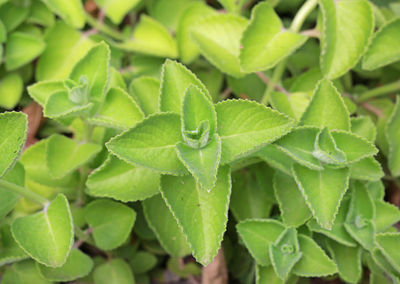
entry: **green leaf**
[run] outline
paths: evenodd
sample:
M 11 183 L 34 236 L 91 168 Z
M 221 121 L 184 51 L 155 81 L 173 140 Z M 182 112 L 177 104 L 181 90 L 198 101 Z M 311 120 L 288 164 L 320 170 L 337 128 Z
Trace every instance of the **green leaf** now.
M 269 2 L 262 2 L 252 9 L 251 19 L 241 39 L 241 45 L 243 46 L 240 51 L 240 64 L 244 71 L 251 72 L 263 71 L 272 68 L 279 62 L 291 54 L 302 45 L 307 40 L 307 36 L 294 33 L 285 29 L 279 17 L 275 12 Z
M 91 258 L 83 253 L 77 249 L 72 249 L 67 259 L 66 263 L 62 266 L 57 268 L 53 268 L 38 264 L 38 268 L 40 272 L 47 280 L 56 281 L 62 281 L 62 282 L 75 280 L 76 279 L 81 278 L 89 274 L 93 267 L 93 262 Z
M 84 210 L 85 218 L 91 229 L 93 229 L 93 237 L 97 247 L 103 250 L 112 250 L 122 245 L 127 239 L 133 227 L 136 217 L 136 213 L 134 210 L 127 206 L 117 202 L 105 199 L 100 199 L 92 202 L 87 205 Z
M 236 171 L 232 173 L 232 193 L 230 203 L 230 210 L 237 221 L 241 221 L 254 218 L 268 218 L 273 206 L 276 202 L 274 196 L 272 180 L 275 171 L 264 163 L 258 163 L 247 167 L 241 171 Z
M 312 170 L 300 165 L 296 164 L 293 167 L 293 172 L 296 182 L 304 197 L 308 206 L 313 214 L 313 216 L 322 228 L 331 229 L 340 205 L 342 199 L 348 187 L 349 179 L 349 170 L 345 168 L 341 169 L 335 169 L 325 168 L 319 171 Z
M 307 224 L 308 228 L 312 231 L 322 234 L 335 241 L 346 246 L 353 247 L 357 245 L 356 241 L 352 238 L 345 228 L 344 225 L 348 211 L 349 206 L 350 204 L 349 200 L 344 198 L 345 199 L 341 202 L 339 210 L 331 229 L 330 230 L 323 228 L 319 225 L 315 219 L 311 219 Z
M 23 81 L 20 75 L 16 73 L 9 73 L 4 76 L 0 81 L 0 94 L 7 94 L 6 96 L 4 95 L 0 96 L 0 107 L 7 109 L 13 109 L 19 102 L 23 93 L 24 87 Z
M 291 119 L 271 109 L 253 101 L 243 100 L 229 100 L 216 104 L 215 108 L 217 113 L 218 134 L 220 135 L 222 142 L 222 153 L 221 164 L 226 164 L 257 150 L 266 145 L 274 141 L 284 135 L 292 128 L 293 122 Z
M 87 115 L 93 106 L 93 104 L 91 103 L 82 104 L 76 103 L 70 100 L 69 94 L 67 90 L 63 90 L 58 92 L 54 92 L 47 100 L 45 105 L 43 111 L 44 116 L 55 119 L 62 119 L 80 116 L 81 115 Z
M 302 256 L 299 262 L 293 267 L 292 272 L 296 275 L 306 277 L 319 277 L 324 276 L 331 275 L 337 272 L 337 268 L 335 264 L 325 253 L 317 244 L 313 239 L 307 236 L 299 234 L 298 237 L 300 248 L 301 253 L 302 251 Z
M 359 182 L 354 182 L 352 185 L 352 194 L 350 206 L 348 213 L 346 218 L 345 227 L 348 233 L 363 247 L 367 250 L 372 250 L 374 246 L 374 240 L 375 226 L 373 222 L 375 215 L 375 211 L 374 204 L 371 197 L 368 192 L 367 188 L 363 184 Z
M 120 24 L 123 19 L 129 11 L 135 7 L 140 1 L 138 0 L 96 0 L 97 5 L 101 7 L 101 8 L 114 24 Z
M 283 284 L 287 282 L 283 280 L 278 277 L 278 276 L 275 272 L 272 266 L 266 266 L 268 267 L 257 265 L 256 268 L 256 284 Z
M 157 112 L 158 109 L 160 82 L 159 80 L 152 77 L 142 76 L 133 80 L 129 86 L 129 93 L 135 100 L 143 112 L 146 116 Z
M 10 71 L 18 68 L 30 62 L 44 51 L 45 47 L 44 41 L 36 36 L 26 33 L 18 32 L 14 32 L 10 34 L 6 44 L 5 51 L 5 59 L 6 69 Z
M 7 1 L 9 3 L 4 3 L 5 1 L 2 1 L 2 4 L 0 8 L 0 18 L 4 25 L 5 25 L 7 32 L 9 32 L 15 29 L 28 17 L 29 13 L 29 7 L 26 6 L 28 5 L 18 5 L 17 3 L 13 2 Z
M 143 208 L 144 214 L 149 225 L 154 232 L 163 248 L 173 257 L 182 257 L 188 255 L 191 251 L 186 239 L 186 238 L 174 217 L 167 206 L 162 198 L 160 193 L 160 195 L 156 195 L 143 201 Z
M 27 283 L 44 284 L 50 284 L 53 282 L 48 281 L 41 275 L 36 266 L 34 260 L 27 260 L 20 262 L 16 263 L 9 267 L 4 273 L 2 279 L 2 284 L 23 284 Z
M 51 10 L 42 2 L 40 1 L 35 1 L 31 3 L 30 12 L 30 14 L 27 20 L 27 22 L 33 23 L 34 24 L 38 24 L 44 26 L 49 27 L 53 25 L 55 21 L 55 17 Z
M 359 161 L 367 157 L 372 156 L 378 153 L 378 149 L 370 142 L 363 138 L 349 132 L 339 131 L 332 131 L 332 135 L 338 148 L 345 154 L 347 164 L 348 163 L 354 163 Z
M 141 274 L 145 273 L 154 268 L 157 263 L 157 258 L 152 254 L 148 252 L 143 251 L 139 251 L 134 254 L 130 261 L 130 265 L 132 266 L 133 273 L 136 274 Z
M 382 273 L 384 277 L 386 282 L 398 283 L 400 280 L 400 274 L 393 266 L 385 257 L 379 249 L 375 249 L 372 253 L 372 257 L 375 263 L 376 263 L 380 270 L 384 272 L 385 273 Z
M 72 245 L 74 236 L 72 218 L 68 202 L 64 195 L 60 194 L 40 212 L 32 215 L 28 215 L 17 219 L 13 222 L 11 228 L 13 237 L 22 249 L 31 257 L 38 262 L 47 266 L 54 267 L 60 267 L 64 265 L 70 252 Z
M 382 201 L 383 200 L 375 200 L 374 202 L 376 211 L 376 215 L 374 221 L 376 228 L 376 232 L 381 232 L 385 231 L 400 221 L 400 211 L 398 207 L 390 203 Z
M 298 163 L 311 169 L 317 170 L 321 170 L 322 166 L 321 162 L 318 158 L 314 156 L 315 150 L 315 143 L 317 136 L 320 131 L 318 128 L 312 127 L 301 127 L 295 129 L 280 139 L 275 143 L 280 150 L 289 156 Z
M 313 96 L 307 108 L 301 118 L 301 125 L 310 125 L 320 127 L 320 128 L 327 127 L 331 130 L 336 129 L 350 131 L 350 124 L 349 113 L 342 98 L 332 82 L 326 79 L 321 79 L 318 83 L 313 93 Z
M 91 196 L 100 197 L 107 197 L 126 202 L 141 200 L 143 200 L 159 193 L 160 179 L 160 175 L 157 173 L 149 169 L 129 164 L 111 155 L 109 156 L 102 166 L 97 169 L 90 174 L 86 183 L 87 188 L 85 192 Z
M 197 261 L 205 265 L 209 264 L 217 254 L 224 233 L 226 228 L 229 200 L 231 191 L 230 170 L 228 167 L 221 167 L 218 172 L 216 185 L 210 192 L 200 187 L 191 176 L 178 177 L 168 176 L 162 176 L 161 181 L 161 190 L 163 197 L 171 211 L 182 228 L 185 235 L 192 248 L 193 254 Z
M 385 25 L 381 27 L 379 31 L 375 33 L 373 38 L 364 56 L 362 63 L 362 68 L 366 70 L 373 70 L 389 64 L 396 61 L 400 60 L 400 18 L 395 18 L 391 21 L 388 21 Z
M 85 21 L 85 16 L 84 11 L 81 0 L 71 0 L 67 1 L 59 0 L 42 0 L 52 11 L 58 15 L 69 25 L 75 28 L 80 29 L 84 27 Z
M 168 29 L 156 20 L 148 16 L 143 14 L 140 18 L 140 22 L 136 25 L 132 35 L 132 38 L 125 42 L 116 45 L 116 46 L 125 50 L 137 52 L 143 54 L 159 57 L 176 58 L 178 57 L 178 53 L 176 40 L 173 38 Z
M 73 68 L 69 76 L 69 78 L 78 83 L 83 77 L 88 83 L 88 92 L 90 101 L 101 102 L 103 101 L 105 93 L 108 83 L 109 79 L 110 59 L 110 48 L 105 42 L 101 42 L 90 49 L 87 53 Z
M 245 29 L 248 21 L 245 18 L 229 14 L 218 14 L 220 15 L 210 16 L 198 21 L 196 25 L 192 28 L 192 38 L 197 45 L 202 55 L 206 57 L 210 62 L 223 72 L 235 77 L 241 77 L 244 75 L 241 70 L 239 61 L 240 45 L 240 40 L 242 33 Z
M 135 282 L 130 266 L 122 259 L 117 258 L 108 261 L 104 263 L 99 266 L 94 270 L 93 277 L 95 284 L 134 284 Z
M 362 0 L 356 0 L 335 2 L 334 0 L 319 0 L 322 16 L 321 54 L 320 64 L 322 72 L 328 79 L 334 79 L 339 77 L 355 66 L 364 53 L 372 35 L 374 27 L 374 18 L 371 6 L 368 1 Z
M 185 168 L 178 158 L 175 150 L 176 144 L 182 141 L 180 115 L 172 113 L 160 113 L 149 116 L 141 122 L 135 125 L 133 128 L 110 140 L 106 145 L 109 151 L 124 161 L 146 167 L 160 172 L 178 175 L 186 172 Z
M 115 88 L 113 86 L 106 94 L 105 99 L 101 106 L 97 111 L 96 114 L 89 118 L 90 123 L 102 126 L 115 128 L 120 129 L 127 129 L 132 127 L 139 122 L 143 120 L 144 116 L 142 111 L 132 97 L 125 91 L 119 87 Z
M 334 241 L 330 241 L 326 244 L 328 244 L 328 248 L 331 255 L 338 268 L 338 271 L 340 278 L 349 283 L 358 283 L 361 278 L 362 274 L 361 260 L 361 255 L 362 251 L 360 247 L 348 247 L 338 243 Z
M 48 140 L 46 145 L 47 159 L 48 167 L 51 175 L 52 175 L 56 178 L 61 178 L 72 172 L 92 159 L 101 149 L 100 145 L 90 143 L 78 144 L 78 142 L 65 136 L 57 134 L 53 134 Z
M 0 177 L 2 177 L 7 171 L 13 167 L 16 161 L 20 154 L 25 143 L 27 132 L 27 117 L 24 113 L 18 112 L 6 112 L 0 114 L 0 129 L 2 130 L 0 136 Z
M 215 134 L 209 143 L 204 147 L 199 149 L 195 149 L 181 142 L 177 144 L 177 154 L 179 158 L 193 176 L 198 184 L 203 188 L 209 191 L 214 187 L 217 180 L 217 173 L 221 157 L 221 140 L 217 133 Z
M 228 12 L 237 13 L 246 1 L 247 0 L 238 0 L 240 1 L 232 0 L 218 0 L 221 4 Z
M 350 178 L 353 179 L 363 180 L 370 181 L 375 181 L 379 180 L 384 176 L 384 172 L 383 171 L 380 163 L 372 157 L 366 157 L 368 158 L 361 159 L 361 160 L 350 165 Z
M 376 245 L 387 260 L 393 267 L 399 274 L 400 272 L 400 255 L 398 249 L 397 249 L 400 242 L 400 234 L 398 233 L 386 233 L 382 234 L 377 234 L 375 238 Z
M 372 143 L 376 142 L 375 141 L 377 132 L 376 127 L 370 116 L 360 116 L 358 117 L 351 117 L 351 132 L 357 135 L 366 139 Z
M 18 194 L 5 188 L 0 188 L 0 220 L 4 218 L 14 207 L 20 197 Z M 3 179 L 14 184 L 21 186 L 25 186 L 25 172 L 24 168 L 21 163 L 17 162 L 13 168 L 5 174 L 2 178 Z
M 29 95 L 37 102 L 43 107 L 45 106 L 48 98 L 53 94 L 57 92 L 64 91 L 66 90 L 65 86 L 63 81 L 41 81 L 29 86 L 27 89 Z
M 400 136 L 397 135 L 400 128 L 400 99 L 397 97 L 395 106 L 389 119 L 386 126 L 385 132 L 387 140 L 389 145 L 388 166 L 393 176 L 400 176 Z
M 201 91 L 209 97 L 210 96 L 206 88 L 202 82 L 188 69 L 183 65 L 175 61 L 170 60 L 166 60 L 162 68 L 161 77 L 160 97 L 159 102 L 161 111 L 170 111 L 175 112 L 181 114 L 182 108 L 183 100 L 185 96 L 187 88 L 192 84 L 199 88 Z
M 0 267 L 6 264 L 12 263 L 18 261 L 28 258 L 28 256 L 22 249 L 15 241 L 12 236 L 10 225 L 6 224 L 1 227 L 0 232 L 0 248 L 1 246 L 0 253 Z
M 285 174 L 281 172 L 276 172 L 273 180 L 275 195 L 278 202 L 281 213 L 282 219 L 285 224 L 289 226 L 298 227 L 305 223 L 312 215 L 295 181 L 292 177 Z
M 299 251 L 299 243 L 297 237 L 297 231 L 293 228 L 289 228 L 282 232 L 276 241 L 270 245 L 269 252 L 270 257 L 272 265 L 278 277 L 282 279 L 286 279 L 295 264 L 298 263 L 302 256 L 302 252 Z
M 292 171 L 291 170 L 294 163 L 294 162 L 295 161 L 282 151 L 279 147 L 274 144 L 269 144 L 257 152 L 256 151 L 256 155 L 266 162 L 270 166 L 291 176 L 292 175 Z
M 274 243 L 276 240 L 285 229 L 285 226 L 281 223 L 275 220 L 271 219 L 250 219 L 239 222 L 236 226 L 238 233 L 252 256 L 257 262 L 259 265 L 266 266 L 271 264 L 269 256 L 269 250 L 270 244 Z
M 193 41 L 191 37 L 191 30 L 196 23 L 200 21 L 206 17 L 216 14 L 214 9 L 213 9 L 204 3 L 200 2 L 195 2 L 183 12 L 179 20 L 176 32 L 176 36 L 180 58 L 184 64 L 188 64 L 195 60 L 199 56 L 200 52 L 197 46 Z
M 61 21 L 59 21 L 47 31 L 45 38 L 46 46 L 45 52 L 43 52 L 38 61 L 36 68 L 36 74 L 35 74 L 37 81 L 66 79 L 74 66 L 87 52 L 94 44 L 88 37 L 84 37 L 81 33 Z

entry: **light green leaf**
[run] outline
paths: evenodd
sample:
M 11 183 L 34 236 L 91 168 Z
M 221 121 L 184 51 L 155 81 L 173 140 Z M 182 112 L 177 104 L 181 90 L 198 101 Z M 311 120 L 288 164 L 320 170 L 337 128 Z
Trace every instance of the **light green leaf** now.
M 398 135 L 400 127 L 400 99 L 397 97 L 395 106 L 389 119 L 386 126 L 385 132 L 387 140 L 389 145 L 388 166 L 393 176 L 400 176 L 400 136 Z
M 127 129 L 132 127 L 139 122 L 143 120 L 144 116 L 142 111 L 132 97 L 125 91 L 119 87 L 115 88 L 113 86 L 107 93 L 101 107 L 97 110 L 96 114 L 89 118 L 90 123 L 102 126 L 120 129 Z
M 28 215 L 17 219 L 13 222 L 11 228 L 13 237 L 19 245 L 27 254 L 38 262 L 47 266 L 54 267 L 59 267 L 65 264 L 71 249 L 74 235 L 73 230 L 72 218 L 68 202 L 64 195 L 60 194 L 40 212 L 32 215 Z
M 328 244 L 328 248 L 331 255 L 338 268 L 338 271 L 340 278 L 349 283 L 358 283 L 361 278 L 362 274 L 361 260 L 361 255 L 362 251 L 360 247 L 348 247 L 338 243 L 334 241 L 330 241 L 326 244 Z
M 20 197 L 18 194 L 5 188 L 0 187 L 0 220 L 4 218 L 14 207 Z M 16 184 L 20 186 L 25 186 L 25 172 L 24 168 L 21 163 L 17 162 L 14 167 L 3 176 L 2 179 L 11 183 Z
M 159 80 L 152 77 L 142 76 L 133 80 L 129 86 L 129 93 L 135 100 L 139 106 L 146 116 L 157 112 L 158 109 L 160 82 Z
M 349 113 L 342 98 L 335 87 L 332 82 L 326 79 L 322 79 L 317 85 L 314 91 L 313 96 L 307 108 L 303 114 L 300 123 L 303 125 L 310 125 L 320 127 L 320 128 L 327 127 L 331 130 L 336 129 L 350 131 L 350 124 Z
M 384 272 L 385 273 L 382 273 L 384 277 L 386 282 L 393 283 L 399 283 L 400 281 L 400 274 L 386 258 L 379 249 L 374 249 L 372 253 L 372 257 L 375 263 L 376 263 L 380 270 Z
M 161 111 L 170 111 L 178 113 L 181 113 L 182 109 L 183 100 L 185 96 L 187 88 L 192 84 L 199 88 L 206 95 L 211 98 L 206 88 L 202 82 L 188 69 L 183 65 L 175 61 L 170 60 L 166 60 L 162 68 L 161 76 L 160 99 L 159 103 Z
M 18 73 L 9 73 L 4 76 L 0 81 L 0 94 L 2 94 L 0 97 L 0 107 L 7 109 L 13 109 L 18 104 L 23 93 L 24 87 L 23 81 L 21 77 Z
M 7 71 L 14 70 L 28 63 L 38 56 L 44 51 L 45 47 L 44 41 L 36 36 L 26 33 L 18 32 L 14 32 L 10 34 L 6 44 L 5 51 L 5 62 Z
M 122 259 L 117 258 L 111 260 L 104 263 L 99 266 L 94 270 L 93 277 L 95 284 L 134 284 L 135 282 L 133 274 L 131 269 L 129 265 Z
M 1 227 L 0 232 L 0 267 L 6 264 L 12 263 L 18 261 L 19 261 L 29 257 L 28 256 L 20 247 L 15 241 L 12 236 L 11 232 L 10 225 L 6 224 Z
M 270 244 L 274 243 L 276 240 L 285 229 L 285 226 L 281 223 L 275 220 L 271 219 L 250 219 L 239 222 L 236 226 L 238 233 L 252 256 L 256 260 L 259 265 L 266 266 L 271 264 L 269 256 L 269 248 Z
M 372 143 L 376 142 L 375 141 L 377 132 L 376 127 L 370 116 L 361 116 L 357 117 L 351 117 L 351 132 L 352 132 L 357 135 L 366 139 Z
M 27 22 L 35 24 L 37 24 L 48 27 L 53 25 L 55 21 L 55 16 L 49 8 L 41 1 L 35 1 L 31 3 L 30 12 L 30 14 L 27 20 Z
M 240 50 L 240 64 L 244 71 L 251 72 L 263 71 L 272 68 L 279 62 L 291 54 L 307 40 L 307 36 L 294 33 L 285 29 L 279 17 L 275 12 L 269 2 L 262 2 L 252 9 L 252 13 L 250 22 L 243 34 L 241 41 L 242 48 Z
M 397 272 L 400 274 L 400 254 L 397 248 L 399 248 L 398 247 L 400 243 L 400 234 L 398 233 L 385 233 L 383 234 L 377 234 L 375 238 L 375 240 L 376 244 L 380 251 Z
M 66 90 L 65 86 L 63 81 L 41 81 L 29 86 L 27 89 L 29 95 L 37 102 L 43 107 L 45 106 L 48 98 L 53 94 L 57 92 L 64 91 Z
M 0 114 L 0 129 L 2 130 L 0 136 L 0 178 L 13 166 L 20 154 L 25 143 L 27 132 L 27 117 L 24 113 L 20 112 L 6 112 Z
M 372 157 L 366 157 L 368 158 L 361 159 L 361 160 L 350 165 L 350 178 L 353 179 L 372 181 L 376 181 L 381 179 L 384 175 L 384 173 L 381 166 L 379 162 Z
M 236 171 L 232 173 L 232 193 L 230 203 L 230 210 L 237 221 L 241 221 L 254 218 L 268 218 L 272 208 L 276 201 L 274 196 L 272 180 L 275 171 L 265 163 L 261 162 L 250 166 L 241 171 Z
M 312 215 L 297 185 L 295 180 L 292 177 L 285 174 L 277 171 L 274 176 L 273 182 L 274 186 L 275 195 L 279 205 L 283 222 L 289 226 L 298 227 L 305 223 Z
M 339 210 L 331 229 L 330 230 L 323 228 L 319 225 L 315 219 L 311 219 L 307 224 L 308 228 L 312 231 L 322 234 L 335 241 L 346 246 L 353 247 L 357 245 L 356 241 L 352 238 L 346 230 L 344 226 L 350 203 L 349 200 L 344 198 L 345 199 L 341 202 Z
M 149 116 L 141 122 L 137 124 L 133 128 L 110 140 L 106 145 L 109 151 L 121 159 L 127 162 L 143 166 L 160 172 L 178 175 L 186 172 L 185 168 L 178 158 L 175 150 L 176 144 L 182 141 L 180 115 L 172 113 L 160 113 Z
M 229 200 L 231 191 L 230 170 L 228 167 L 221 167 L 219 170 L 215 187 L 209 192 L 199 186 L 191 176 L 178 177 L 168 176 L 162 176 L 161 181 L 161 190 L 163 197 L 171 211 L 182 228 L 185 235 L 192 248 L 193 254 L 197 261 L 205 265 L 209 264 L 217 254 L 224 233 L 226 228 Z
M 289 228 L 282 232 L 276 241 L 270 245 L 269 252 L 270 257 L 272 265 L 275 271 L 279 278 L 286 279 L 295 264 L 298 263 L 302 256 L 302 252 L 299 251 L 299 243 L 297 237 L 297 231 L 293 228 Z
M 57 134 L 53 134 L 48 140 L 46 145 L 47 161 L 48 167 L 51 174 L 56 178 L 60 178 L 64 177 L 68 174 L 77 169 L 84 164 L 91 160 L 101 149 L 100 145 L 90 143 L 78 144 L 78 142 L 65 136 Z
M 196 25 L 192 28 L 192 38 L 197 45 L 202 55 L 206 57 L 210 62 L 223 72 L 235 77 L 241 77 L 244 75 L 240 68 L 239 56 L 240 50 L 240 40 L 242 33 L 245 29 L 248 21 L 244 18 L 230 14 L 218 14 L 220 15 L 210 16 L 198 21 Z
M 40 272 L 47 280 L 56 281 L 62 281 L 62 282 L 75 280 L 76 279 L 81 278 L 89 274 L 93 267 L 93 262 L 91 258 L 83 253 L 77 249 L 72 249 L 67 259 L 66 263 L 62 266 L 57 268 L 53 268 L 38 264 L 38 268 Z
M 334 79 L 339 77 L 355 66 L 364 53 L 372 35 L 374 27 L 374 17 L 369 1 L 361 0 L 342 1 L 336 2 L 333 0 L 319 0 L 322 16 L 321 54 L 320 64 L 322 72 L 328 79 Z
M 320 131 L 318 128 L 312 127 L 301 127 L 297 128 L 277 141 L 276 141 L 275 145 L 283 152 L 289 156 L 298 163 L 311 169 L 317 170 L 321 170 L 322 166 L 321 161 L 317 159 L 314 155 L 315 147 L 315 143 L 317 136 Z
M 97 3 L 114 24 L 120 24 L 123 19 L 129 11 L 135 7 L 140 1 L 141 0 L 96 0 L 95 2 Z
M 154 268 L 157 263 L 157 257 L 152 254 L 148 252 L 144 251 L 139 251 L 134 254 L 130 261 L 130 264 L 132 268 L 134 274 L 142 274 L 147 272 L 153 268 Z
M 314 157 L 318 158 L 321 161 L 328 164 L 341 164 L 346 161 L 346 157 L 344 152 L 339 149 L 338 148 L 335 141 L 330 132 L 327 128 L 323 128 L 318 135 L 315 141 L 315 149 L 313 153 Z
M 285 153 L 277 146 L 274 144 L 269 144 L 257 152 L 256 151 L 256 155 L 266 162 L 270 166 L 291 176 L 292 174 L 291 168 L 295 161 L 291 158 Z
M 198 149 L 193 148 L 183 143 L 178 143 L 176 147 L 177 151 L 177 154 L 179 158 L 193 176 L 198 184 L 203 188 L 209 191 L 214 187 L 217 180 L 217 173 L 221 157 L 221 138 L 216 133 L 205 147 Z
M 349 132 L 339 131 L 332 131 L 332 135 L 338 148 L 345 154 L 347 164 L 348 163 L 354 163 L 359 161 L 367 157 L 372 156 L 378 153 L 378 149 L 370 142 L 363 138 Z
M 109 156 L 103 165 L 90 174 L 86 183 L 87 188 L 85 192 L 91 196 L 112 198 L 124 202 L 143 200 L 156 194 L 159 193 L 160 179 L 160 175 L 157 173 L 149 169 L 129 164 L 111 155 Z
M 374 246 L 374 240 L 375 226 L 373 220 L 375 217 L 375 211 L 374 204 L 370 195 L 366 187 L 362 183 L 358 182 L 354 182 L 352 185 L 352 193 L 350 207 L 346 218 L 345 227 L 348 233 L 363 247 L 368 250 L 372 250 Z
M 256 284 L 283 284 L 287 283 L 287 282 L 279 278 L 277 274 L 275 272 L 272 266 L 266 266 L 268 267 L 257 265 L 256 268 Z M 289 281 L 292 279 L 288 280 Z
M 382 201 L 383 200 L 374 200 L 375 210 L 376 208 L 376 213 L 374 221 L 376 228 L 376 232 L 381 232 L 385 231 L 400 221 L 400 211 L 398 207 L 390 203 Z
M 362 64 L 363 69 L 369 70 L 373 70 L 389 64 L 396 61 L 400 60 L 400 18 L 394 18 L 393 20 L 388 22 L 383 26 L 381 27 L 379 31 L 375 33 L 373 38 L 365 54 L 363 59 Z
M 228 12 L 237 13 L 238 13 L 240 9 L 246 1 L 247 0 L 237 0 L 239 1 L 233 0 L 218 0 L 221 4 Z
M 83 6 L 81 0 L 71 0 L 67 1 L 59 0 L 42 0 L 51 10 L 62 18 L 65 22 L 73 27 L 79 29 L 84 27 L 85 21 L 85 16 Z
M 93 229 L 93 237 L 97 247 L 103 250 L 112 250 L 122 245 L 127 239 L 133 227 L 136 217 L 136 213 L 134 210 L 127 206 L 117 202 L 105 199 L 100 199 L 92 202 L 87 205 L 84 210 L 85 218 L 91 229 Z
M 2 279 L 2 284 L 24 284 L 28 283 L 43 284 L 49 284 L 53 283 L 44 278 L 40 273 L 36 267 L 34 260 L 27 260 L 20 262 L 16 263 L 9 267 L 4 273 Z
M 301 165 L 295 164 L 293 167 L 293 172 L 296 182 L 304 197 L 308 206 L 313 214 L 313 216 L 322 228 L 331 229 L 340 205 L 342 199 L 348 187 L 349 177 L 349 170 L 345 168 L 341 169 L 335 169 L 325 168 L 319 171 L 311 170 Z
M 337 272 L 337 268 L 335 264 L 325 253 L 317 244 L 313 239 L 307 236 L 299 234 L 298 237 L 300 248 L 301 253 L 302 251 L 302 256 L 299 262 L 293 267 L 292 272 L 296 275 L 306 277 L 319 277 L 324 276 L 331 275 Z
M 88 37 L 84 37 L 81 33 L 77 31 L 63 22 L 59 21 L 45 34 L 46 49 L 39 58 L 36 68 L 36 74 L 35 74 L 37 81 L 66 79 L 74 66 L 87 52 L 94 44 Z
M 161 57 L 174 58 L 178 58 L 178 53 L 176 40 L 173 38 L 168 29 L 156 20 L 146 15 L 142 14 L 139 23 L 136 25 L 132 35 L 132 38 L 120 44 L 117 44 L 116 46 L 125 50 L 132 51 L 152 56 Z
M 2 4 L 0 8 L 0 18 L 4 25 L 5 25 L 7 32 L 9 32 L 15 29 L 28 17 L 29 13 L 29 8 L 26 4 L 24 5 L 17 5 L 17 3 L 9 1 L 6 1 L 9 3 L 4 3 L 5 1 L 2 1 Z
M 174 217 L 165 203 L 160 194 L 147 199 L 143 201 L 143 211 L 147 221 L 149 225 L 154 232 L 161 245 L 171 256 L 178 257 L 182 257 L 190 254 L 191 250 L 187 242 L 186 238 Z
M 265 106 L 249 100 L 229 100 L 216 104 L 215 108 L 217 113 L 218 134 L 220 135 L 222 142 L 222 157 L 221 164 L 226 164 L 257 150 L 266 145 L 274 141 L 284 135 L 292 128 L 293 120 Z
M 177 43 L 180 57 L 183 63 L 188 64 L 195 60 L 199 56 L 200 52 L 197 46 L 193 41 L 191 37 L 191 29 L 198 22 L 204 18 L 216 14 L 214 9 L 213 9 L 204 3 L 200 2 L 195 2 L 188 8 L 184 11 L 179 20 L 176 32 Z

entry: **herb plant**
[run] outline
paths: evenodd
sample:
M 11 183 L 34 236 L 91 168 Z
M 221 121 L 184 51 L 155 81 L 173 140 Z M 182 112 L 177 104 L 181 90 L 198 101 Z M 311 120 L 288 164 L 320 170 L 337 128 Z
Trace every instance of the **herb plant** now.
M 400 191 L 400 100 L 396 94 L 400 89 L 400 4 L 395 1 L 339 0 L 273 1 L 236 1 L 148 0 L 106 1 L 11 0 L 0 2 L 0 42 L 5 44 L 4 67 L 0 74 L 0 106 L 10 111 L 0 113 L 0 282 L 6 284 L 31 283 L 150 283 L 151 279 L 166 283 L 165 270 L 182 278 L 200 277 L 201 268 L 225 258 L 231 283 L 306 283 L 316 277 L 327 279 L 339 278 L 346 283 L 400 283 L 400 234 L 396 226 L 400 219 L 399 205 L 388 193 Z M 29 130 L 27 116 L 18 110 L 33 100 L 40 105 L 47 120 L 37 135 L 40 140 L 23 151 Z M 101 12 L 90 10 L 91 5 Z

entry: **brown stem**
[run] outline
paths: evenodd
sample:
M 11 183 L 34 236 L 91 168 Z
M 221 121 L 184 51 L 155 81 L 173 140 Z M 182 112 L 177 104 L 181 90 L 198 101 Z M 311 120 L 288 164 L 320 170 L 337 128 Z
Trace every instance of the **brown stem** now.
M 217 255 L 211 263 L 202 269 L 202 284 L 227 284 L 228 282 L 228 275 L 226 263 L 222 247 L 217 254 Z

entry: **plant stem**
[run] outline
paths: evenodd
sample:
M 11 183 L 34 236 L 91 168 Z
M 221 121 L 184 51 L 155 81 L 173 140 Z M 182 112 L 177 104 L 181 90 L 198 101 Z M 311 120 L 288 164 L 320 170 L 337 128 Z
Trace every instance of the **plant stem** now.
M 400 91 L 400 81 L 397 81 L 392 83 L 379 87 L 376 88 L 363 93 L 358 97 L 357 101 L 361 103 L 366 101 L 370 99 L 379 97 L 398 91 Z
M 17 193 L 22 196 L 26 198 L 43 206 L 45 206 L 49 204 L 49 200 L 34 192 L 27 189 L 26 188 L 4 180 L 0 180 L 0 187 L 1 187 L 7 190 Z
M 317 5 L 317 0 L 307 0 L 300 9 L 293 20 L 289 30 L 293 32 L 299 32 L 303 24 L 307 17 Z M 287 60 L 283 60 L 278 64 L 274 70 L 272 77 L 268 86 L 265 92 L 261 101 L 262 105 L 267 103 L 271 93 L 275 88 L 275 86 L 279 83 L 284 72 L 286 67 Z
M 90 15 L 91 14 L 86 13 L 86 19 L 87 23 L 95 29 L 117 40 L 121 40 L 121 41 L 125 39 L 125 36 L 119 32 L 111 28 L 103 23 L 104 22 L 99 21 Z

